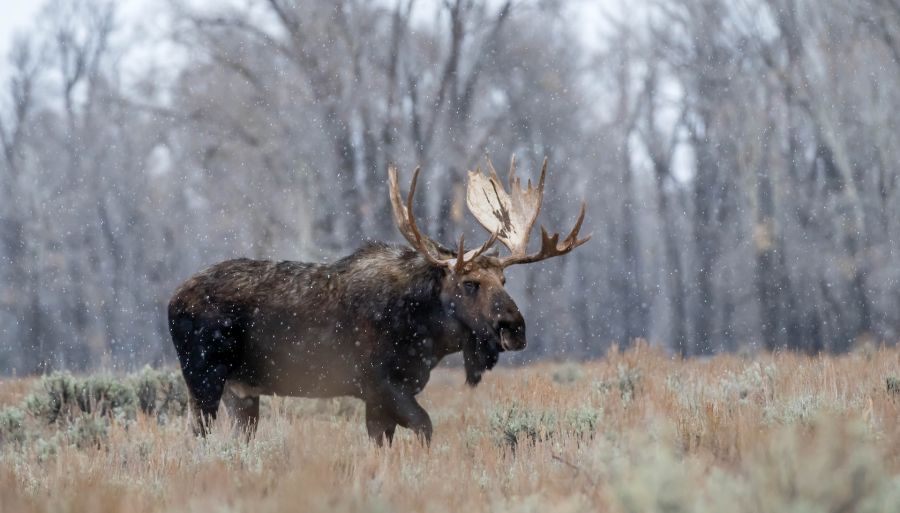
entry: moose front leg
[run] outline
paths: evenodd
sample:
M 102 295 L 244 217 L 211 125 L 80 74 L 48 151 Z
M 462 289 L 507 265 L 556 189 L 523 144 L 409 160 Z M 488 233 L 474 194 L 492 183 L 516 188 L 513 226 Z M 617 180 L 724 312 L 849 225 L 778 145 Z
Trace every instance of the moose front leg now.
M 427 443 L 431 440 L 433 429 L 429 415 L 417 402 L 414 396 L 399 389 L 391 383 L 385 383 L 377 388 L 377 393 L 366 401 L 366 418 L 368 434 L 380 444 L 385 436 L 390 444 L 396 424 L 411 429 Z

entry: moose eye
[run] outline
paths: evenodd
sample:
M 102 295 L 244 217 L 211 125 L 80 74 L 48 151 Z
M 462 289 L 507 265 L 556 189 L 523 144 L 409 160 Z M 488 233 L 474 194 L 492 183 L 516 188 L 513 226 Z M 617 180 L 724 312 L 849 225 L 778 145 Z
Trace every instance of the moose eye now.
M 479 283 L 474 281 L 466 281 L 462 284 L 467 295 L 473 295 L 477 293 L 479 289 Z

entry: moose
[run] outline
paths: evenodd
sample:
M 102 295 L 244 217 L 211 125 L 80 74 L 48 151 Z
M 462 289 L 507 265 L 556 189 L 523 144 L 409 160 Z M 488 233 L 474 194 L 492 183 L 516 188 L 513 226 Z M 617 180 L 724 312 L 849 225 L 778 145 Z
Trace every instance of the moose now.
M 252 434 L 259 420 L 259 395 L 318 397 L 354 396 L 364 401 L 367 434 L 379 444 L 391 443 L 397 425 L 408 428 L 429 443 L 433 428 L 428 413 L 415 401 L 436 365 L 447 355 L 462 351 L 467 384 L 477 386 L 484 372 L 494 367 L 501 352 L 522 350 L 526 345 L 525 319 L 505 289 L 504 269 L 512 265 L 536 262 L 568 253 L 591 238 L 578 238 L 585 215 L 584 202 L 572 231 L 563 239 L 541 228 L 540 250 L 528 253 L 529 235 L 541 208 L 547 169 L 545 158 L 537 185 L 523 188 L 511 159 L 507 192 L 489 161 L 489 177 L 479 169 L 469 171 L 465 202 L 477 221 L 491 234 L 486 243 L 467 251 L 462 236 L 455 251 L 422 234 L 413 215 L 413 200 L 420 169 L 415 170 L 406 200 L 402 201 L 396 166 L 388 167 L 389 192 L 395 223 L 411 247 L 372 243 L 331 264 L 237 259 L 220 262 L 196 274 L 178 287 L 168 306 L 168 325 L 190 395 L 197 433 L 205 436 L 222 400 L 237 423 Z M 490 250 L 498 240 L 510 251 L 506 256 Z

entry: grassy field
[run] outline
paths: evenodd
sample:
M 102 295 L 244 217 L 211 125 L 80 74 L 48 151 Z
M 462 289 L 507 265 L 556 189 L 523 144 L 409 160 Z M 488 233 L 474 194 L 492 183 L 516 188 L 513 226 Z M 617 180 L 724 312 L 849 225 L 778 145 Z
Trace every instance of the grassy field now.
M 611 351 L 604 360 L 582 364 L 545 364 L 492 371 L 476 390 L 466 388 L 461 371 L 439 369 L 420 398 L 436 424 L 433 445 L 425 448 L 403 429 L 391 448 L 377 448 L 365 435 L 361 404 L 351 400 L 316 401 L 275 398 L 265 402 L 259 432 L 248 444 L 222 419 L 207 440 L 194 438 L 187 420 L 183 386 L 177 373 L 147 370 L 131 376 L 53 376 L 29 380 L 0 381 L 0 511 L 255 512 L 282 511 L 610 512 L 691 511 L 729 512 L 900 511 L 900 350 L 868 348 L 840 357 L 808 357 L 789 353 L 679 361 L 643 345 L 623 352 Z

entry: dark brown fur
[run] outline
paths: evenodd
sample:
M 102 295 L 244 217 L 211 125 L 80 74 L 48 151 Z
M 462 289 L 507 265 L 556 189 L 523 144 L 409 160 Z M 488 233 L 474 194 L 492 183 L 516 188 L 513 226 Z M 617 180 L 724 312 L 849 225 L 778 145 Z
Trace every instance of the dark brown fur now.
M 431 420 L 414 398 L 425 386 L 431 370 L 448 354 L 463 350 L 468 383 L 477 384 L 483 372 L 493 366 L 503 348 L 519 349 L 525 346 L 525 321 L 503 287 L 502 269 L 492 265 L 490 257 L 461 274 L 432 264 L 411 248 L 372 244 L 331 265 L 239 259 L 219 263 L 190 278 L 177 289 L 168 307 L 170 330 L 201 426 L 210 418 L 214 418 L 222 395 L 238 419 L 252 429 L 258 420 L 259 395 L 272 394 L 309 397 L 355 396 L 365 401 L 368 433 L 375 439 L 391 438 L 397 424 L 413 429 L 427 440 L 432 436 Z

